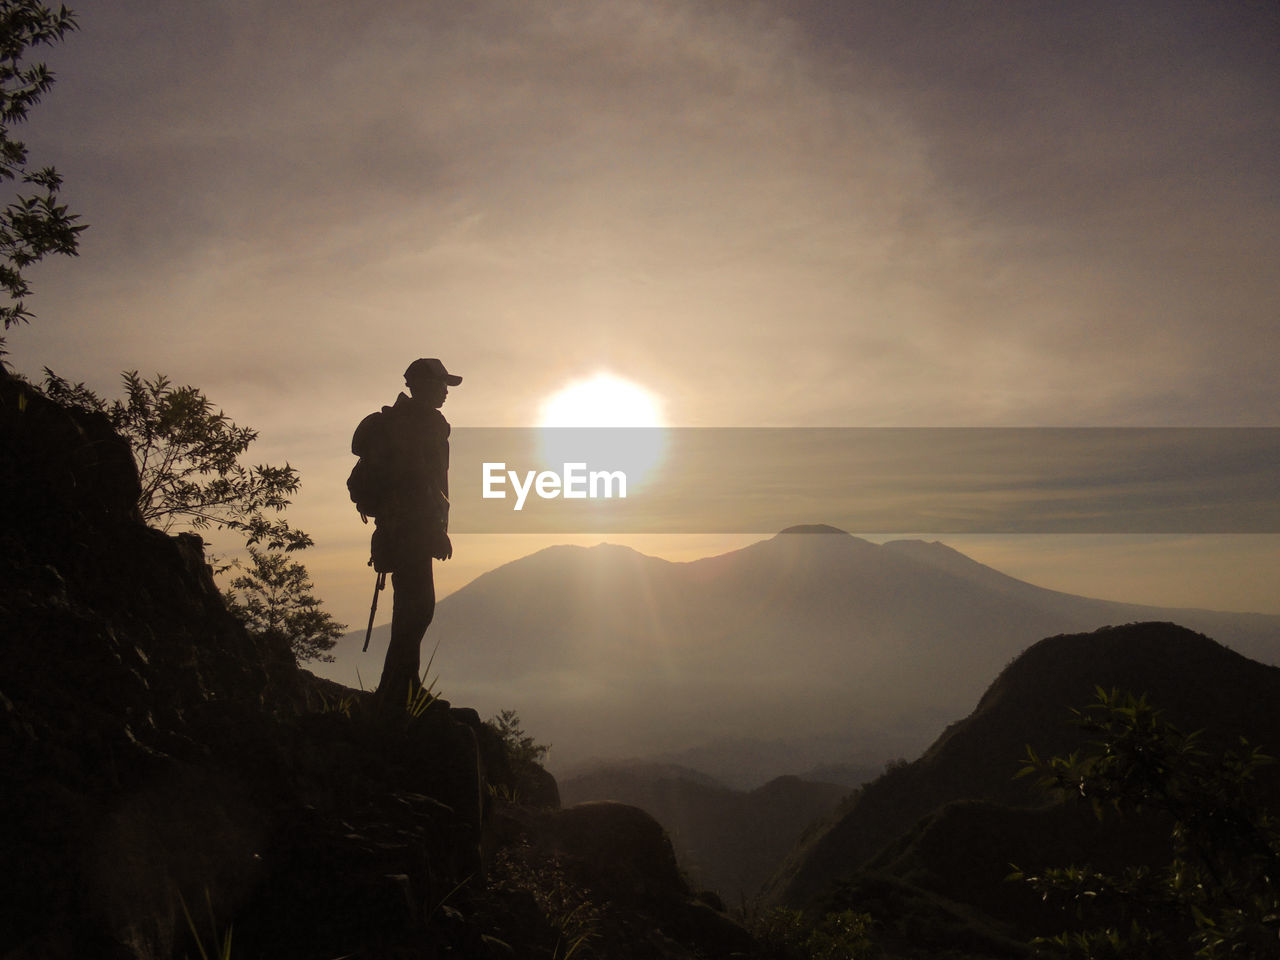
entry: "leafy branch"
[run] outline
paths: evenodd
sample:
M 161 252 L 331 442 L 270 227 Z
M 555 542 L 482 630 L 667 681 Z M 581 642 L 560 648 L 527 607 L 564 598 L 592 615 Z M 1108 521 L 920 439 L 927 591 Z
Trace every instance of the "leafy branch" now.
M 30 47 L 55 44 L 76 28 L 75 16 L 63 6 L 56 13 L 35 0 L 0 0 L 0 181 L 16 181 L 37 188 L 36 192 L 18 195 L 0 211 L 0 286 L 7 294 L 11 303 L 0 305 L 0 316 L 6 329 L 17 322 L 29 322 L 31 315 L 23 300 L 31 291 L 23 270 L 49 254 L 76 255 L 79 233 L 86 228 L 57 198 L 63 180 L 52 166 L 29 169 L 27 145 L 11 136 L 11 127 L 24 121 L 29 111 L 54 84 L 54 74 L 42 63 L 28 63 L 23 59 Z
M 226 598 L 228 607 L 252 633 L 288 640 L 298 662 L 314 660 L 332 662 L 334 658 L 329 652 L 347 627 L 321 609 L 321 602 L 312 595 L 313 585 L 304 566 L 277 552 L 264 552 L 249 548 L 250 562 L 232 582 Z
M 1197 957 L 1276 956 L 1280 926 L 1280 824 L 1256 799 L 1257 773 L 1273 759 L 1241 737 L 1235 747 L 1213 754 L 1201 746 L 1202 734 L 1182 732 L 1145 698 L 1097 688 L 1097 702 L 1075 713 L 1077 724 L 1093 736 L 1086 748 L 1066 756 L 1040 758 L 1030 747 L 1020 776 L 1036 776 L 1038 784 L 1063 798 L 1088 803 L 1099 818 L 1111 814 L 1130 816 L 1149 810 L 1170 826 L 1171 856 L 1163 866 L 1133 865 L 1111 875 L 1078 864 L 1028 874 L 1016 869 L 1010 878 L 1025 881 L 1042 894 L 1095 910 L 1104 907 L 1130 920 L 1127 932 L 1113 926 L 1062 935 L 1041 941 L 1069 957 L 1118 957 L 1167 956 L 1168 944 L 1162 943 L 1162 930 L 1183 927 Z
M 193 386 L 175 386 L 160 373 L 148 381 L 132 370 L 121 374 L 126 396 L 108 403 L 81 383 L 71 384 L 45 368 L 44 392 L 57 401 L 106 414 L 114 427 L 131 444 L 142 487 L 138 505 L 143 520 L 165 532 L 180 524 L 196 530 L 229 529 L 244 535 L 247 546 L 289 551 L 310 547 L 312 538 L 278 517 L 300 487 L 300 476 L 290 464 L 245 466 L 239 460 L 259 435 L 254 429 L 238 426 Z

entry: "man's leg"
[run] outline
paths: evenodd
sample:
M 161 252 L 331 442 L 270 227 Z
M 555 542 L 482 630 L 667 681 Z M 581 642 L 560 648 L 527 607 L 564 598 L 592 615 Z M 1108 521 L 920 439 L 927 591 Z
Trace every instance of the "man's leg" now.
M 390 704 L 403 705 L 419 681 L 421 642 L 433 617 L 435 604 L 433 576 L 430 557 L 405 562 L 392 574 L 393 610 L 391 636 L 378 689 L 378 698 Z

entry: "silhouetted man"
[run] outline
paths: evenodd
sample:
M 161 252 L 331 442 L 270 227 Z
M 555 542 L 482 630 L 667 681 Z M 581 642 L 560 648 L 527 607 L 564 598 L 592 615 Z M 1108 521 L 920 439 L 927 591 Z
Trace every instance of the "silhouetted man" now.
M 419 683 L 420 645 L 433 616 L 435 604 L 432 559 L 448 560 L 453 552 L 447 532 L 448 508 L 449 425 L 440 410 L 447 396 L 449 386 L 457 386 L 463 378 L 449 374 L 439 358 L 414 360 L 403 375 L 410 395 L 400 394 L 392 407 L 383 407 L 386 429 L 380 431 L 385 445 L 386 485 L 383 502 L 377 514 L 371 549 L 375 570 L 392 572 L 393 610 L 391 636 L 377 693 L 378 699 L 390 706 L 402 705 Z

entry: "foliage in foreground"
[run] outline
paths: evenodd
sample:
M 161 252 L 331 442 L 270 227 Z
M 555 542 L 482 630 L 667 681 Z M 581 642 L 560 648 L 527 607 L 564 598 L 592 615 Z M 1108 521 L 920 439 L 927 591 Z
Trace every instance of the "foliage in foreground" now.
M 534 764 L 541 764 L 550 749 L 550 744 L 539 744 L 522 729 L 521 722 L 517 712 L 513 710 L 503 710 L 496 716 L 485 722 L 499 735 L 508 758 L 513 765 Z
M 328 652 L 346 628 L 321 609 L 305 566 L 287 557 L 284 552 L 307 548 L 312 539 L 280 516 L 300 486 L 299 474 L 290 464 L 245 466 L 240 460 L 258 435 L 255 430 L 237 425 L 195 386 L 176 387 L 160 373 L 148 381 L 132 370 L 122 374 L 125 397 L 108 402 L 81 383 L 71 384 L 46 368 L 43 393 L 65 405 L 104 414 L 117 432 L 129 442 L 142 484 L 138 507 L 142 520 L 167 532 L 177 527 L 231 529 L 244 537 L 249 559 L 231 583 L 227 604 L 252 633 L 286 639 L 299 662 L 332 659 Z
M 869 960 L 880 955 L 871 937 L 872 919 L 868 914 L 847 910 L 828 913 L 815 923 L 810 921 L 802 911 L 779 906 L 764 913 L 750 924 L 751 932 L 773 956 L 793 960 Z
M 4 328 L 30 321 L 32 315 L 22 299 L 32 292 L 23 271 L 49 254 L 76 255 L 79 234 L 85 227 L 56 197 L 63 181 L 53 167 L 34 168 L 30 165 L 26 144 L 10 135 L 12 127 L 24 121 L 29 111 L 54 84 L 54 76 L 43 63 L 26 63 L 24 57 L 31 47 L 58 44 L 67 33 L 76 29 L 75 16 L 64 7 L 55 12 L 36 0 L 0 0 L 0 181 L 19 182 L 36 188 L 34 192 L 17 194 L 0 212 L 0 286 L 10 301 L 0 305 Z
M 138 505 L 144 521 L 166 532 L 180 525 L 196 530 L 229 529 L 244 535 L 247 546 L 264 546 L 269 550 L 297 550 L 311 545 L 311 539 L 279 517 L 301 485 L 294 467 L 265 465 L 246 466 L 239 461 L 258 436 L 254 429 L 238 426 L 195 386 L 175 386 L 160 373 L 148 381 L 132 370 L 121 374 L 126 396 L 109 403 L 81 383 L 72 384 L 45 368 L 44 392 L 58 402 L 106 414 L 115 430 L 130 443 L 139 472 L 142 490 Z
M 253 634 L 286 639 L 299 663 L 314 660 L 332 662 L 334 658 L 329 652 L 346 629 L 346 625 L 336 622 L 312 594 L 313 585 L 304 566 L 279 552 L 263 552 L 249 547 L 250 562 L 232 582 L 226 597 L 228 607 Z
M 557 860 L 538 856 L 526 843 L 503 849 L 497 855 L 494 868 L 485 882 L 491 891 L 521 891 L 532 899 L 554 940 L 550 954 L 551 960 L 571 960 L 575 957 L 600 957 L 594 946 L 602 937 L 608 905 L 595 902 L 590 891 L 570 878 Z
M 1242 738 L 1234 749 L 1212 753 L 1202 746 L 1200 733 L 1183 734 L 1144 698 L 1098 689 L 1098 702 L 1076 713 L 1077 723 L 1094 736 L 1088 748 L 1065 757 L 1040 758 L 1030 749 L 1022 775 L 1035 775 L 1042 786 L 1090 805 L 1099 818 L 1108 814 L 1133 815 L 1144 811 L 1162 816 L 1170 825 L 1171 856 L 1166 865 L 1132 865 L 1116 876 L 1081 865 L 1047 870 L 1037 875 L 1014 874 L 1047 897 L 1062 897 L 1085 913 L 1109 910 L 1111 922 L 1095 930 L 1061 935 L 1041 942 L 1062 956 L 1092 958 L 1161 958 L 1180 953 L 1174 943 L 1184 935 L 1195 957 L 1211 960 L 1230 957 L 1280 957 L 1280 827 L 1256 797 L 1258 771 L 1272 760 Z

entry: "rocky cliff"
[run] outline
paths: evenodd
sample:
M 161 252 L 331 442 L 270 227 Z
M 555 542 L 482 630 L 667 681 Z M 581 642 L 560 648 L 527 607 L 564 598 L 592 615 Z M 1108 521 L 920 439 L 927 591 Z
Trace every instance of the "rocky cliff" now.
M 6 774 L 0 805 L 0 844 L 8 867 L 0 878 L 0 957 L 165 959 L 216 951 L 232 938 L 234 956 L 313 957 L 562 956 L 576 943 L 577 956 L 652 957 L 723 956 L 752 949 L 743 930 L 695 899 L 676 870 L 665 834 L 646 814 L 618 805 L 559 811 L 554 781 L 542 771 L 513 772 L 498 734 L 474 713 L 437 700 L 416 715 L 385 716 L 368 708 L 362 695 L 299 670 L 287 648 L 254 638 L 226 611 L 196 537 L 148 530 L 136 512 L 139 487 L 129 448 L 102 416 L 61 407 L 0 370 L 0 755 Z

